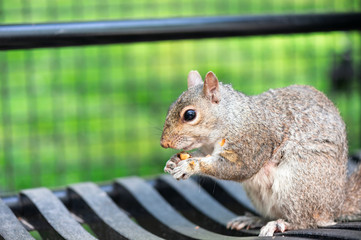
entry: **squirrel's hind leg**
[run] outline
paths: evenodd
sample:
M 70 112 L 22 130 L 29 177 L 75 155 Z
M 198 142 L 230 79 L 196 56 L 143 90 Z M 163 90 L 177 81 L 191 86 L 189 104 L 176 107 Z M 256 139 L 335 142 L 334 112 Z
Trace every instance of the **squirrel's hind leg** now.
M 287 230 L 292 230 L 308 228 L 304 225 L 303 225 L 287 222 L 286 221 L 282 219 L 278 219 L 278 220 L 268 222 L 266 225 L 261 228 L 259 236 L 272 236 L 276 232 L 284 232 Z M 336 224 L 335 222 L 331 221 L 318 221 L 317 224 L 318 227 L 322 227 L 329 226 Z
M 244 216 L 240 216 L 232 219 L 228 222 L 227 227 L 229 229 L 236 230 L 240 230 L 246 228 L 246 229 L 262 227 L 265 223 L 265 222 L 261 217 L 255 216 L 247 212 Z

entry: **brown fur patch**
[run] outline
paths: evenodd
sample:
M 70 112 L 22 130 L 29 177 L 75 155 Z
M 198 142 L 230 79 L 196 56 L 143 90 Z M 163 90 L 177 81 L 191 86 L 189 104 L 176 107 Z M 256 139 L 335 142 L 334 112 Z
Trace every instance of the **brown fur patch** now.
M 207 164 L 202 161 L 200 161 L 199 164 L 200 170 L 201 172 L 206 174 L 213 170 L 212 166 L 211 166 Z
M 314 212 L 313 214 L 313 218 L 316 220 L 317 220 L 321 217 L 320 216 L 319 212 Z
M 226 150 L 220 154 L 223 157 L 231 162 L 235 162 L 234 163 L 238 161 L 238 154 L 235 152 L 231 150 Z

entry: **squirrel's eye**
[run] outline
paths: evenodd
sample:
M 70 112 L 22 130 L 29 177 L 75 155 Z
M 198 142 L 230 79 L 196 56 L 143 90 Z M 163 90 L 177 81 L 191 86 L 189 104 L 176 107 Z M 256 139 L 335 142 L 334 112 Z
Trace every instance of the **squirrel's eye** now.
M 193 121 L 191 120 L 195 119 L 196 115 L 196 111 L 191 109 L 187 110 L 184 114 L 184 120 L 187 121 Z

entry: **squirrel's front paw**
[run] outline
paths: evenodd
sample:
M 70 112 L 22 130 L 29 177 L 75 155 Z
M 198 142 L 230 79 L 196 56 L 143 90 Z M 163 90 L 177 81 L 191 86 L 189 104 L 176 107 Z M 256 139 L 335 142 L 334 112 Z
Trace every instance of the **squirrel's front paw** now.
M 192 160 L 192 158 L 191 158 L 187 160 L 180 161 L 174 169 L 172 173 L 171 173 L 175 179 L 179 180 L 182 179 L 187 179 L 192 175 L 195 173 L 196 173 L 197 165 L 198 162 L 196 160 Z
M 181 160 L 178 156 L 178 154 L 176 154 L 172 156 L 167 162 L 165 168 L 164 166 L 164 170 L 166 173 L 173 174 L 173 171 L 174 169 Z

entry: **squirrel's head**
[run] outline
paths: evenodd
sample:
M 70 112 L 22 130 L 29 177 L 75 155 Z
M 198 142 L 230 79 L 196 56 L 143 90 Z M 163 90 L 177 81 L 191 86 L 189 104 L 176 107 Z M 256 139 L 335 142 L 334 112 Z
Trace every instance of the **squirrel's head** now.
M 218 108 L 221 100 L 220 91 L 220 84 L 217 78 L 213 72 L 208 72 L 203 83 L 202 76 L 196 71 L 191 71 L 188 76 L 188 90 L 182 93 L 176 101 L 169 108 L 164 127 L 161 139 L 161 146 L 165 148 L 169 148 L 189 150 L 201 147 L 206 144 L 211 144 L 216 142 L 221 137 L 218 133 L 220 130 L 218 124 L 220 120 Z

